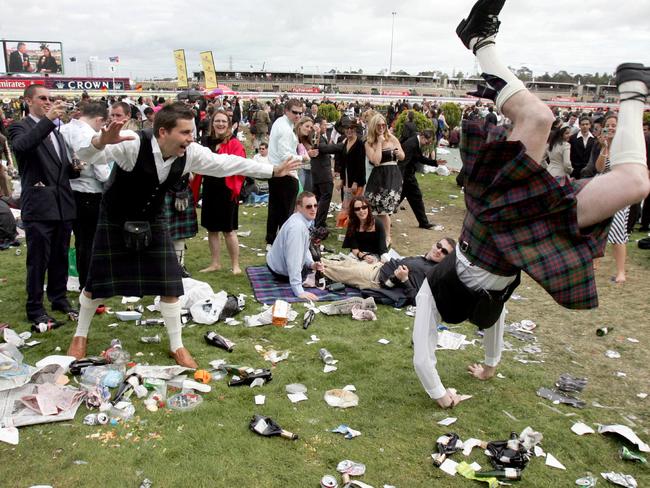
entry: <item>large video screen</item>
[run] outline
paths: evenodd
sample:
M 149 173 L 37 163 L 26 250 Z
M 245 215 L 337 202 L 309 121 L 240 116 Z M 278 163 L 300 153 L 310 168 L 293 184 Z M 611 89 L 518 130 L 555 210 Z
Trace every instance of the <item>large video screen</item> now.
M 53 41 L 37 41 L 3 40 L 3 47 L 6 72 L 12 74 L 64 74 L 63 61 L 62 43 Z

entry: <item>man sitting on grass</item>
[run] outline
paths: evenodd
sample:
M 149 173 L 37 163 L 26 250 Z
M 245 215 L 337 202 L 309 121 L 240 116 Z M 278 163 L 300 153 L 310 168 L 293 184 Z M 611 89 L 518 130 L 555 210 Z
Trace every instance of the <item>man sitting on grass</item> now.
M 295 296 L 308 300 L 317 301 L 318 297 L 314 294 L 303 289 L 303 280 L 311 270 L 322 271 L 324 266 L 318 262 L 314 262 L 309 248 L 310 244 L 310 231 L 317 213 L 317 201 L 315 195 L 310 192 L 303 192 L 298 195 L 296 202 L 296 211 L 281 227 L 266 258 L 267 264 L 274 276 L 282 281 L 289 282 Z
M 462 154 L 466 171 L 465 197 L 467 210 L 459 242 L 454 253 L 435 268 L 417 295 L 417 309 L 413 333 L 415 370 L 427 393 L 443 408 L 454 407 L 460 400 L 453 390 L 444 389 L 436 370 L 437 324 L 442 320 L 454 324 L 467 320 L 484 329 L 485 364 L 469 365 L 469 373 L 483 381 L 493 376 L 501 355 L 503 339 L 504 304 L 518 284 L 521 270 L 532 276 L 561 306 L 574 309 L 589 309 L 598 306 L 592 259 L 603 254 L 610 220 L 616 211 L 643 199 L 650 190 L 642 127 L 642 116 L 650 82 L 650 68 L 639 64 L 624 64 L 617 67 L 616 80 L 621 100 L 617 132 L 609 149 L 611 172 L 590 180 L 554 179 L 540 165 L 554 117 L 548 106 L 528 91 L 497 55 L 495 40 L 500 23 L 498 16 L 506 0 L 478 0 L 468 17 L 457 27 L 457 33 L 467 48 L 473 50 L 483 70 L 482 76 L 501 113 L 514 123 L 507 141 L 483 143 L 483 126 L 464 120 Z

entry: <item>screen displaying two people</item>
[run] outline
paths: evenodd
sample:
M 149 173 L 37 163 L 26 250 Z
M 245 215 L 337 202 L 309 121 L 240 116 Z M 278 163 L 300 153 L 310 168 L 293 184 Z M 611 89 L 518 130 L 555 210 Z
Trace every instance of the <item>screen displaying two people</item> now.
M 7 73 L 15 74 L 26 73 L 38 74 L 63 73 L 62 52 L 62 45 L 58 42 L 28 41 L 3 41 L 3 45 L 6 69 Z

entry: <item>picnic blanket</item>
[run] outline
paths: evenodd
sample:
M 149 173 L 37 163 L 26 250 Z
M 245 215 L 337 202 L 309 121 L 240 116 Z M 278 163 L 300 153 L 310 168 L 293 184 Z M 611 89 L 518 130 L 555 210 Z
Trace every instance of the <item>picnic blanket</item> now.
M 279 282 L 272 274 L 267 266 L 253 266 L 246 269 L 247 274 L 252 286 L 255 298 L 259 303 L 270 304 L 274 303 L 276 299 L 281 299 L 290 303 L 307 301 L 304 299 L 294 296 L 289 283 Z M 317 288 L 309 288 L 305 290 L 318 296 L 319 301 L 336 301 L 345 299 L 351 297 L 361 297 L 360 291 L 355 288 L 347 287 L 342 292 L 331 292 L 327 290 L 321 290 Z

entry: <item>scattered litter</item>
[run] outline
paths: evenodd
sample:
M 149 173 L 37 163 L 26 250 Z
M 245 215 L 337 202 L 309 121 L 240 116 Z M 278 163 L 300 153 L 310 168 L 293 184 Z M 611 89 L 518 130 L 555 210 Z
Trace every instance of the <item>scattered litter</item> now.
M 122 321 L 133 321 L 138 320 L 142 317 L 142 313 L 135 311 L 119 311 L 115 312 L 115 314 L 118 319 Z
M 639 343 L 640 341 L 638 339 L 629 337 L 628 336 L 627 341 L 628 341 L 632 343 Z
M 497 378 L 502 379 L 506 379 L 506 377 L 502 374 L 501 373 L 497 373 L 496 376 Z
M 546 465 L 557 469 L 566 470 L 566 467 L 555 458 L 552 454 L 548 453 L 547 452 L 545 464 L 547 464 Z
M 614 374 L 618 377 L 627 377 L 627 374 L 626 373 L 621 371 L 618 371 Z
M 198 406 L 202 403 L 203 399 L 200 395 L 193 393 L 179 393 L 167 399 L 167 407 L 173 410 L 185 411 L 192 410 Z
M 613 327 L 601 327 L 596 329 L 596 334 L 598 337 L 602 337 L 606 335 L 614 329 Z
M 299 384 L 301 383 L 295 384 L 289 384 L 285 386 L 285 389 L 286 393 L 290 394 L 301 393 L 306 393 L 307 391 L 307 387 L 303 384 Z
M 462 451 L 465 456 L 470 456 L 471 452 L 474 447 L 479 447 L 483 449 L 487 448 L 487 443 L 478 439 L 474 438 L 470 438 L 463 442 L 463 451 Z
M 563 403 L 577 408 L 584 408 L 586 404 L 584 401 L 566 394 L 562 393 L 558 391 L 543 387 L 540 387 L 537 391 L 537 395 L 541 397 L 551 401 L 555 404 Z
M 284 360 L 288 359 L 290 351 L 277 351 L 273 349 L 266 349 L 260 345 L 254 345 L 255 349 L 265 360 L 275 364 Z
M 533 450 L 534 453 L 536 457 L 546 457 L 546 453 L 544 451 L 540 446 L 536 445 Z
M 310 341 L 307 341 L 306 344 L 309 345 L 319 342 L 320 340 L 318 336 L 312 334 L 310 337 Z
M 444 472 L 450 475 L 455 476 L 457 472 L 457 469 L 458 463 L 448 458 L 447 458 L 440 464 L 439 468 Z M 434 456 L 432 453 L 432 457 Z
M 573 377 L 567 373 L 561 374 L 555 386 L 561 391 L 566 392 L 582 392 L 587 384 L 587 378 L 583 378 Z
M 595 488 L 596 486 L 597 480 L 591 473 L 587 473 L 585 476 L 576 480 L 575 484 L 582 487 L 587 488 Z
M 342 388 L 342 389 L 346 391 L 354 392 L 356 391 L 356 387 L 353 385 L 347 385 Z
M 292 403 L 297 403 L 299 402 L 308 400 L 308 399 L 307 395 L 303 392 L 299 392 L 295 393 L 289 393 L 287 396 Z
M 265 403 L 265 395 L 255 395 L 254 399 L 255 403 L 255 405 L 264 405 Z
M 606 480 L 614 484 L 622 486 L 628 488 L 637 488 L 637 483 L 634 477 L 630 475 L 626 475 L 622 473 L 610 472 L 602 473 L 601 472 L 601 476 Z
M 591 434 L 595 433 L 594 429 L 582 422 L 577 422 L 572 425 L 571 430 L 573 432 L 577 435 L 580 435 Z
M 465 342 L 466 336 L 462 334 L 456 333 L 446 330 L 438 334 L 437 350 L 456 350 L 461 349 L 461 347 Z
M 361 435 L 361 432 L 353 429 L 348 426 L 349 425 L 342 424 L 337 427 L 331 430 L 330 432 L 343 434 L 344 435 L 346 439 L 352 439 L 357 436 Z
M 237 232 L 237 236 L 242 237 L 248 237 L 250 236 L 252 231 L 250 230 L 246 231 L 239 231 Z
M 362 308 L 361 306 L 356 305 L 352 307 L 351 313 L 353 320 L 364 321 L 376 321 L 377 317 L 374 311 Z
M 141 299 L 141 297 L 131 297 L 123 296 L 121 300 L 121 304 L 135 303 L 139 302 Z
M 77 460 L 73 461 L 73 464 L 78 465 L 87 465 L 88 463 L 87 461 L 81 460 Z
M 283 429 L 273 420 L 271 418 L 258 415 L 254 415 L 249 424 L 250 429 L 254 432 L 262 436 L 270 437 L 273 436 L 280 436 L 287 439 L 294 440 L 298 439 L 298 435 L 292 433 Z
M 377 307 L 373 297 L 364 298 L 358 297 L 352 297 L 347 299 L 331 303 L 326 305 L 322 305 L 318 307 L 318 310 L 326 315 L 348 315 L 352 313 L 352 309 L 356 306 L 361 309 L 376 311 Z
M 383 338 L 382 338 L 377 341 L 377 342 L 381 344 L 386 345 L 390 344 L 390 340 Z
M 650 446 L 642 441 L 629 427 L 619 424 L 614 425 L 600 425 L 598 428 L 598 433 L 603 434 L 608 433 L 612 433 L 617 434 L 623 437 L 631 443 L 637 445 L 641 452 L 650 452 Z
M 326 364 L 323 369 L 324 374 L 325 373 L 329 373 L 332 372 L 337 371 L 338 368 L 336 366 L 332 365 L 328 365 Z
M 319 355 L 322 361 L 327 365 L 332 365 L 337 363 L 338 361 L 334 359 L 332 354 L 326 349 L 325 348 L 321 348 L 320 350 L 319 348 Z
M 329 406 L 340 408 L 348 408 L 358 406 L 359 401 L 359 397 L 353 392 L 342 389 L 333 389 L 325 392 L 324 399 Z
M 451 425 L 457 421 L 457 418 L 455 417 L 448 417 L 436 423 L 443 426 L 447 426 Z
M 648 397 L 648 394 L 646 393 L 638 393 L 636 396 L 641 399 L 644 399 Z
M 235 343 L 220 335 L 213 331 L 207 331 L 204 336 L 205 341 L 210 345 L 223 349 L 229 352 L 232 352 L 236 344 Z
M 621 355 L 619 352 L 611 350 L 607 350 L 605 353 L 605 356 L 611 359 L 618 359 L 622 356 Z
M 342 480 L 344 484 L 350 483 L 350 476 L 361 476 L 365 474 L 366 468 L 364 464 L 348 460 L 343 461 L 339 462 L 336 469 L 342 474 Z
M 516 422 L 520 421 L 513 415 L 505 410 L 502 410 L 502 411 L 507 417 Z
M 619 451 L 619 455 L 622 460 L 627 460 L 639 462 L 643 464 L 647 464 L 647 459 L 639 453 L 632 451 L 623 445 Z
M 416 311 L 416 306 L 410 305 L 406 307 L 405 312 L 406 315 L 411 317 L 415 317 Z

